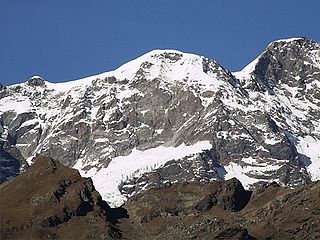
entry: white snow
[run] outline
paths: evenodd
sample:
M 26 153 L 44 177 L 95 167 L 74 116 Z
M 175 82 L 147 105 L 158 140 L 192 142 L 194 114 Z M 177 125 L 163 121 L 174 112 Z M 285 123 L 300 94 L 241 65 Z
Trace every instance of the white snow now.
M 135 90 L 131 89 L 123 89 L 125 90 L 120 90 L 117 94 L 116 96 L 118 100 L 119 98 L 120 102 L 121 104 L 125 98 L 126 99 L 129 98 L 135 94 L 139 94 L 140 92 L 138 90 L 134 89 Z
M 266 137 L 264 141 L 266 143 L 264 144 L 273 145 L 277 143 L 281 142 L 281 139 L 277 139 L 271 138 Z
M 69 91 L 73 88 L 80 87 L 84 87 L 90 85 L 94 79 L 96 79 L 98 75 L 94 76 L 76 80 L 66 82 L 58 83 L 45 82 L 48 89 L 52 89 L 58 92 Z
M 283 39 L 279 39 L 273 42 L 284 42 L 288 43 L 294 41 L 300 40 L 304 38 L 299 37 L 295 37 L 293 38 Z
M 254 159 L 254 158 L 250 156 L 251 157 L 246 158 L 242 158 L 242 162 L 249 164 L 255 164 L 256 163 L 256 159 Z
M 260 177 L 256 178 L 248 176 L 251 172 L 251 174 L 256 176 L 263 175 L 268 175 L 267 172 L 270 171 L 274 171 L 280 168 L 282 163 L 283 164 L 285 163 L 285 161 L 279 161 L 275 159 L 269 159 L 271 160 L 267 163 L 258 163 L 257 160 L 251 157 L 247 157 L 249 158 L 244 158 L 240 161 L 247 164 L 240 165 L 235 162 L 231 162 L 227 165 L 223 167 L 226 172 L 225 176 L 224 174 L 224 179 L 227 180 L 232 178 L 236 178 L 241 182 L 245 189 L 249 189 L 251 185 L 257 182 L 262 181 L 263 181 Z M 275 179 L 270 180 L 274 182 Z
M 155 132 L 157 134 L 161 134 L 162 133 L 164 129 L 156 129 Z
M 31 108 L 31 104 L 30 100 L 25 97 L 21 97 L 19 98 L 16 96 L 11 96 L 3 98 L 0 101 L 0 112 L 4 112 L 11 111 L 16 112 L 16 114 L 25 113 L 25 112 L 29 112 Z
M 107 142 L 111 141 L 107 138 L 95 138 L 94 141 L 97 142 L 101 143 L 106 142 Z
M 307 136 L 303 138 L 301 137 L 298 138 L 299 140 L 296 145 L 296 146 L 298 153 L 305 155 L 309 159 L 305 162 L 307 170 L 310 174 L 311 176 L 311 180 L 314 181 L 320 180 L 320 140 L 315 138 L 311 136 Z
M 34 125 L 38 124 L 40 122 L 36 119 L 31 119 L 29 120 L 28 120 L 22 123 L 20 127 L 19 128 L 19 129 L 27 126 Z
M 189 155 L 201 152 L 212 147 L 208 141 L 202 141 L 190 146 L 183 144 L 177 147 L 167 147 L 161 146 L 143 151 L 133 149 L 129 155 L 116 157 L 110 162 L 107 168 L 100 169 L 92 178 L 92 179 L 97 190 L 101 194 L 102 198 L 108 202 L 112 207 L 117 207 L 124 203 L 126 199 L 119 190 L 120 185 L 129 178 L 137 177 L 146 172 L 148 172 L 159 167 L 168 161 L 174 159 L 179 159 Z
M 42 79 L 42 77 L 37 75 L 35 75 L 31 77 L 30 80 L 35 79 Z
M 119 79 L 133 79 L 140 68 L 142 63 L 151 63 L 152 65 L 150 68 L 149 76 L 153 77 L 153 78 L 159 75 L 164 71 L 168 71 L 169 74 L 170 70 L 167 66 L 166 60 L 160 57 L 163 53 L 178 54 L 182 54 L 182 58 L 176 62 L 170 62 L 171 67 L 173 65 L 176 71 L 171 71 L 170 79 L 181 80 L 185 77 L 186 68 L 191 67 L 184 63 L 190 63 L 190 61 L 195 61 L 196 63 L 197 59 L 201 59 L 201 57 L 197 55 L 189 53 L 184 53 L 176 50 L 172 50 L 166 49 L 168 50 L 154 50 L 147 53 L 121 66 L 113 72 L 114 76 Z
M 240 71 L 236 72 L 233 72 L 233 74 L 236 78 L 240 79 L 247 78 L 251 72 L 252 73 L 254 71 L 257 64 L 261 56 L 260 54 L 258 57 L 257 57 L 251 62 Z
M 228 180 L 235 177 L 236 178 L 240 181 L 245 189 L 248 189 L 250 186 L 251 185 L 259 181 L 259 179 L 252 178 L 246 175 L 246 173 L 250 171 L 252 169 L 249 167 L 243 167 L 240 165 L 236 163 L 231 162 L 229 165 L 223 167 L 227 173 L 224 177 L 225 180 Z

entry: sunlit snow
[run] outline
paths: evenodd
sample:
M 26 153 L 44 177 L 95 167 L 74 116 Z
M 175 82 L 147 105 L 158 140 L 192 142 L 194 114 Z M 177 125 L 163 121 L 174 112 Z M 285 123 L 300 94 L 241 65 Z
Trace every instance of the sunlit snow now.
M 315 138 L 311 136 L 306 136 L 305 138 L 301 137 L 297 138 L 299 139 L 296 145 L 298 153 L 302 154 L 303 155 L 304 163 L 305 164 L 307 169 L 311 176 L 311 179 L 314 181 L 320 180 L 320 140 Z
M 0 112 L 4 112 L 11 111 L 15 112 L 16 114 L 20 114 L 25 112 L 29 112 L 31 108 L 31 103 L 29 99 L 25 98 L 16 98 L 14 95 L 13 97 L 9 96 L 9 97 L 2 98 L 0 104 Z
M 177 147 L 167 147 L 161 146 L 143 151 L 133 149 L 129 155 L 116 157 L 109 163 L 108 167 L 100 170 L 92 177 L 94 184 L 96 188 L 102 196 L 102 198 L 108 202 L 111 206 L 116 207 L 124 203 L 126 199 L 119 190 L 119 186 L 126 180 L 133 177 L 137 177 L 144 173 L 149 172 L 159 167 L 168 161 L 174 159 L 180 159 L 189 155 L 201 152 L 212 147 L 208 141 L 203 141 L 189 146 L 183 144 Z

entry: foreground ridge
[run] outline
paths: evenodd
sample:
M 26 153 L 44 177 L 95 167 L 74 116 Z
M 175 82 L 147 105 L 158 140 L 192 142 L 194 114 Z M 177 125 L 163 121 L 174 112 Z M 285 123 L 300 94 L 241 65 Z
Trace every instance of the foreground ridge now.
M 166 184 L 140 193 L 131 198 L 120 208 L 111 209 L 94 189 L 92 182 L 89 178 L 81 178 L 77 171 L 64 166 L 49 158 L 39 156 L 30 168 L 12 180 L 0 185 L 0 198 L 1 216 L 0 234 L 1 239 L 294 239 L 318 239 L 320 235 L 320 202 L 319 198 L 320 186 L 320 181 L 311 183 L 307 186 L 294 189 L 284 188 L 275 183 L 266 184 L 253 191 L 245 190 L 240 182 L 234 178 L 229 180 L 206 183 L 193 182 L 189 183 Z
M 12 180 L 2 184 L 0 188 L 1 198 L 0 202 L 1 212 L 1 239 L 92 239 L 109 239 L 113 236 L 120 236 L 120 232 L 117 231 L 112 222 L 115 216 L 115 211 L 111 211 L 108 205 L 102 201 L 101 197 L 94 187 L 90 178 L 81 178 L 80 174 L 75 170 L 62 165 L 58 162 L 46 157 L 39 156 L 28 170 Z

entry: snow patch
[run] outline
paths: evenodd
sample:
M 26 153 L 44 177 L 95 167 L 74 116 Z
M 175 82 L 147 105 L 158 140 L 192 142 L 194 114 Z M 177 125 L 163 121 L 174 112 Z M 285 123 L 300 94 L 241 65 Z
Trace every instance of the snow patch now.
M 30 80 L 37 79 L 43 79 L 41 76 L 35 75 L 31 77 Z
M 299 139 L 296 144 L 296 147 L 298 152 L 306 157 L 304 164 L 306 165 L 307 170 L 310 174 L 311 176 L 311 180 L 314 181 L 320 180 L 320 140 L 315 138 L 311 136 L 307 136 L 303 138 L 301 137 L 297 138 Z
M 236 163 L 231 162 L 230 164 L 224 167 L 226 174 L 224 177 L 225 180 L 228 180 L 233 178 L 237 178 L 242 184 L 245 189 L 249 189 L 250 185 L 251 185 L 259 181 L 259 179 L 252 178 L 246 175 L 246 173 L 250 171 L 250 168 L 246 167 L 242 167 L 242 166 Z
M 31 103 L 29 99 L 25 98 L 16 99 L 16 97 L 14 96 L 11 96 L 3 98 L 0 101 L 0 112 L 5 112 L 12 111 L 17 113 L 15 114 L 20 114 L 22 113 L 29 112 L 31 108 Z
M 127 199 L 120 192 L 119 188 L 123 182 L 130 178 L 137 177 L 144 173 L 149 172 L 159 167 L 172 159 L 180 159 L 191 154 L 195 154 L 207 149 L 211 149 L 212 145 L 207 141 L 202 141 L 190 146 L 183 144 L 177 147 L 167 147 L 161 146 L 143 151 L 133 149 L 129 155 L 116 157 L 110 162 L 107 168 L 100 169 L 92 178 L 95 187 L 105 201 L 107 201 L 110 206 L 114 207 L 118 207 L 124 203 Z
M 260 54 L 257 58 L 256 58 L 250 63 L 241 70 L 241 71 L 231 73 L 238 79 L 241 79 L 248 78 L 249 75 L 254 71 L 257 64 L 261 56 Z
M 288 43 L 294 41 L 300 40 L 304 39 L 300 37 L 296 38 L 298 37 L 294 38 L 282 39 L 280 39 L 273 42 L 284 42 Z
M 223 167 L 224 171 L 220 169 L 219 173 L 226 172 L 221 177 L 227 180 L 232 178 L 236 178 L 241 182 L 245 189 L 249 189 L 251 185 L 260 181 L 265 181 L 261 179 L 263 178 L 257 178 L 252 177 L 248 176 L 251 174 L 254 176 L 264 175 L 268 175 L 269 170 L 270 171 L 275 171 L 280 168 L 284 163 L 285 165 L 285 161 L 279 161 L 275 159 L 270 159 L 270 161 L 268 162 L 260 163 L 255 159 L 251 157 L 247 157 L 249 158 L 244 158 L 240 161 L 247 164 L 250 164 L 243 166 L 234 162 L 229 163 L 228 165 Z M 271 160 L 274 164 L 270 164 Z M 273 182 L 276 179 L 272 179 Z M 269 180 L 264 180 L 267 181 L 271 181 Z
M 164 129 L 156 129 L 155 132 L 157 134 L 161 134 L 162 133 Z

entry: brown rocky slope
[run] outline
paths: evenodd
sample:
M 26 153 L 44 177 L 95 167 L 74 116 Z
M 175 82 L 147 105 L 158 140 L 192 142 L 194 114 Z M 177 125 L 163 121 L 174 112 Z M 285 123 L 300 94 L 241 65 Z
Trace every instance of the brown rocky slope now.
M 264 186 L 252 193 L 243 189 L 241 183 L 235 179 L 222 182 L 214 182 L 210 184 L 188 183 L 177 184 L 172 186 L 168 185 L 158 189 L 151 189 L 138 195 L 127 202 L 124 206 L 128 211 L 130 219 L 122 219 L 119 225 L 123 231 L 123 235 L 130 239 L 320 239 L 320 181 L 297 189 L 283 188 L 275 183 Z M 132 228 L 126 229 L 128 221 L 139 229 L 135 236 Z
M 43 157 L 38 157 L 35 163 L 25 172 L 13 179 L 1 185 L 0 189 L 1 199 L 0 203 L 1 209 L 1 235 L 0 239 L 101 239 L 109 239 L 112 237 L 119 237 L 120 233 L 113 225 L 117 211 L 109 208 L 95 189 L 90 178 L 83 178 L 79 175 L 78 171 L 67 167 L 49 158 Z
M 160 187 L 150 189 L 139 194 L 130 199 L 120 208 L 112 209 L 102 200 L 98 192 L 93 189 L 92 181 L 88 178 L 81 178 L 77 171 L 64 166 L 49 158 L 39 157 L 35 163 L 24 173 L 0 186 L 1 226 L 1 239 L 142 239 L 295 239 L 320 239 L 320 182 L 315 182 L 306 186 L 295 189 L 283 188 L 275 183 L 263 186 L 253 192 L 245 190 L 239 181 L 234 179 L 209 183 L 183 183 L 173 184 L 167 183 Z

